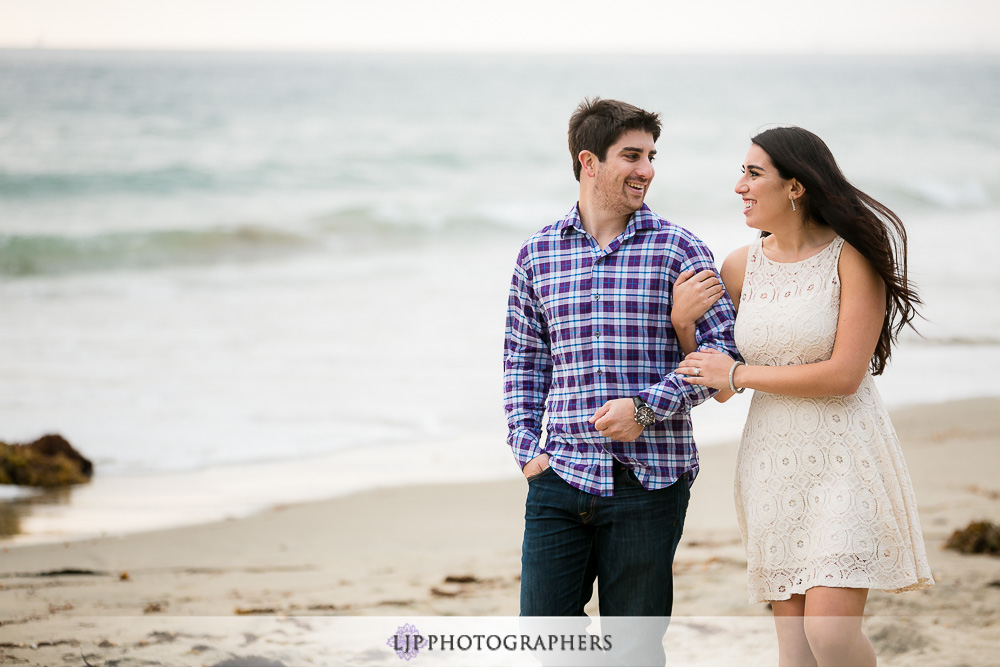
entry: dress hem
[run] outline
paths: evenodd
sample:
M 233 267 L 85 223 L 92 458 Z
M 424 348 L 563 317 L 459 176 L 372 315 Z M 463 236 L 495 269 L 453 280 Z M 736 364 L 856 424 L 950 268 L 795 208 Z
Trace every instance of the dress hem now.
M 810 584 L 811 585 L 796 587 L 792 591 L 785 593 L 783 597 L 771 597 L 773 598 L 760 597 L 754 601 L 751 597 L 749 604 L 758 604 L 766 602 L 781 601 L 789 600 L 792 595 L 804 595 L 809 589 L 822 586 L 829 588 L 864 588 L 859 586 Z M 935 585 L 935 583 L 932 577 L 921 577 L 915 582 L 902 587 L 886 588 L 878 588 L 874 586 L 866 587 L 870 590 L 876 590 L 888 593 L 900 593 L 927 589 Z

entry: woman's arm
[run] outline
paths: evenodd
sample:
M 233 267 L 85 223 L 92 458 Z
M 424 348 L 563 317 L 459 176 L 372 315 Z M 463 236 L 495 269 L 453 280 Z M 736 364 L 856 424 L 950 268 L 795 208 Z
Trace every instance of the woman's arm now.
M 721 296 L 724 292 L 723 286 L 713 270 L 704 270 L 697 273 L 691 268 L 679 274 L 673 286 L 673 301 L 670 316 L 671 322 L 680 346 L 685 355 L 694 352 L 697 347 L 695 332 L 696 323 Z
M 732 252 L 725 260 L 721 272 L 721 284 L 714 271 L 704 270 L 696 274 L 692 268 L 679 274 L 674 284 L 672 295 L 671 323 L 683 352 L 688 355 L 697 349 L 695 333 L 697 322 L 725 292 L 729 294 L 737 311 L 744 278 L 746 260 L 749 246 L 745 246 Z
M 727 291 L 732 299 L 734 307 L 738 313 L 741 295 L 745 277 L 745 270 L 749 246 L 743 246 L 730 253 L 724 261 L 721 272 L 721 277 Z M 718 402 L 724 403 L 734 396 L 734 392 L 728 388 L 728 376 L 726 386 L 720 388 L 714 399 Z
M 857 250 L 845 242 L 838 265 L 841 284 L 841 299 L 836 338 L 831 358 L 822 362 L 782 367 L 740 365 L 734 372 L 734 386 L 750 388 L 770 393 L 802 397 L 849 395 L 856 392 L 870 365 L 886 314 L 885 287 L 880 277 Z M 695 352 L 689 355 L 677 370 L 689 383 L 728 389 L 729 372 L 734 361 L 726 355 Z M 696 367 L 701 375 L 692 376 Z
M 723 293 L 712 271 L 703 271 L 692 277 L 693 271 L 684 271 L 679 277 L 674 288 L 674 300 L 671 316 L 672 323 L 683 351 L 687 354 L 694 352 L 697 346 L 695 338 L 695 323 Z M 725 260 L 721 271 L 722 285 L 731 296 L 734 308 L 738 310 L 744 278 L 746 261 L 749 246 L 745 246 L 730 253 Z M 717 402 L 724 403 L 735 394 L 726 385 L 714 397 Z M 728 355 L 722 355 L 729 359 Z
M 749 246 L 743 246 L 730 253 L 724 261 L 721 271 L 721 278 L 738 314 L 745 273 Z

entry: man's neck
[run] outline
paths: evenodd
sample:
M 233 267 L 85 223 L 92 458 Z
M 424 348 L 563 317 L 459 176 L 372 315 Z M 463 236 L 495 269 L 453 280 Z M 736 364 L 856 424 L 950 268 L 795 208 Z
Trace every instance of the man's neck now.
M 583 229 L 597 241 L 602 249 L 606 247 L 617 237 L 624 232 L 633 214 L 624 215 L 610 213 L 593 205 L 582 194 L 578 206 L 578 211 Z

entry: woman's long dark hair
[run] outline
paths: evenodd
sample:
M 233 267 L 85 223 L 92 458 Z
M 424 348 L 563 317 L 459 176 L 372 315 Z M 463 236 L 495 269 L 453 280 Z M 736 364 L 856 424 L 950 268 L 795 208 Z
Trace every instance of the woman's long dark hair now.
M 795 178 L 805 187 L 805 194 L 795 203 L 802 207 L 805 218 L 830 227 L 863 255 L 883 279 L 886 289 L 886 313 L 871 364 L 872 375 L 882 374 L 891 354 L 891 346 L 905 324 L 913 327 L 912 320 L 918 315 L 917 308 L 922 302 L 907 277 L 907 236 L 901 220 L 889 209 L 848 182 L 825 143 L 817 135 L 798 127 L 779 127 L 766 130 L 752 138 L 752 142 L 766 152 L 781 177 L 785 179 Z

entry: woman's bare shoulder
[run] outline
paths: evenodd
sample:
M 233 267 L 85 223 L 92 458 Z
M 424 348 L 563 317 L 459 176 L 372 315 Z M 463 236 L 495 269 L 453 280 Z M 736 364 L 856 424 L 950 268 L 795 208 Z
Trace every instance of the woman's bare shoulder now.
M 881 279 L 874 267 L 864 255 L 849 243 L 845 241 L 843 245 L 838 263 L 838 270 L 841 275 L 841 279 L 849 278 L 855 278 L 867 282 L 880 282 Z
M 721 271 L 721 278 L 726 289 L 737 308 L 739 303 L 745 276 L 745 269 L 750 246 L 748 245 L 736 249 L 729 254 L 724 260 Z
M 736 249 L 727 255 L 722 266 L 722 273 L 724 280 L 728 274 L 733 277 L 742 276 L 745 269 L 750 246 L 746 245 Z

